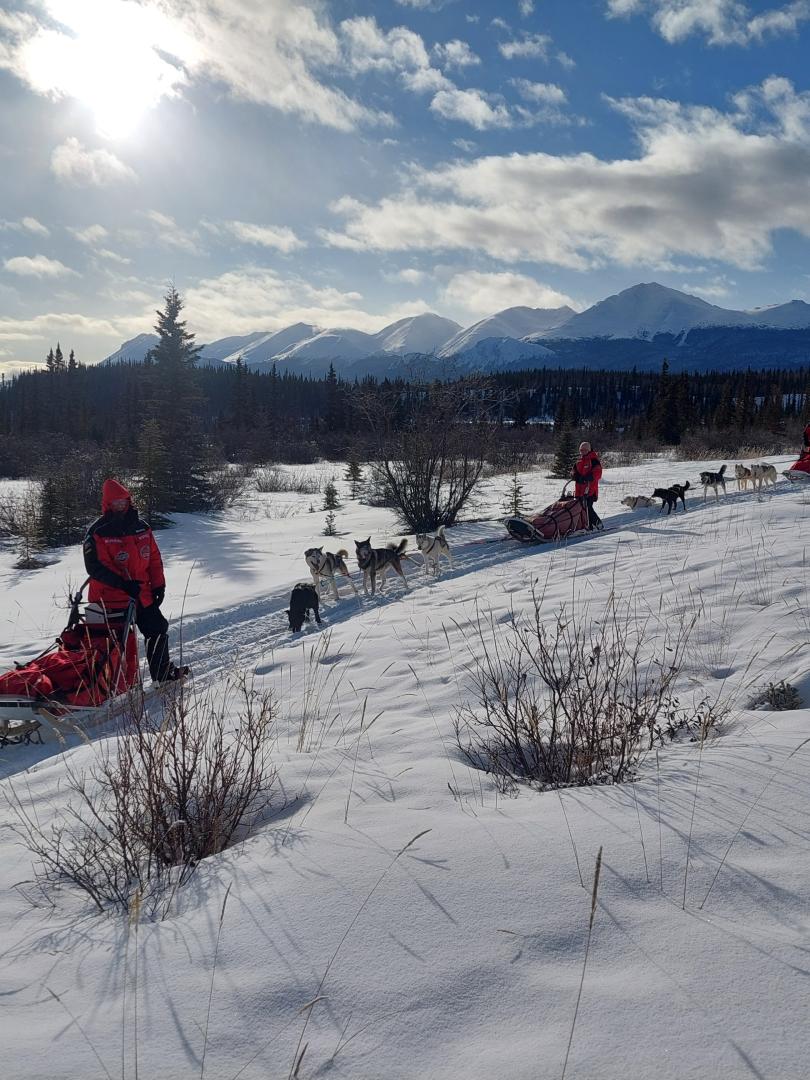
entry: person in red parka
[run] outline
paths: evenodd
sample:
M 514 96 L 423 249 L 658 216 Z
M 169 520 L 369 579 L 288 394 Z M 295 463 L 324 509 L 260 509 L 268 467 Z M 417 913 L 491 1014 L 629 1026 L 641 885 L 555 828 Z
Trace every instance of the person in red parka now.
M 595 510 L 594 505 L 598 498 L 599 481 L 602 475 L 602 467 L 597 455 L 592 449 L 590 443 L 583 441 L 579 447 L 580 458 L 576 463 L 572 471 L 571 479 L 575 481 L 575 495 L 584 497 L 587 505 L 589 530 L 601 530 L 605 527 Z
M 90 525 L 83 546 L 85 567 L 90 578 L 88 597 L 89 602 L 101 603 L 108 612 L 120 612 L 127 608 L 131 599 L 136 602 L 136 623 L 144 637 L 150 675 L 155 682 L 162 683 L 177 680 L 188 673 L 188 668 L 179 668 L 170 661 L 168 646 L 168 623 L 160 610 L 165 594 L 165 580 L 161 555 L 150 526 L 140 518 L 128 490 L 116 479 L 106 479 L 102 489 L 102 516 Z
M 803 452 L 806 453 L 810 450 L 810 422 L 808 422 L 804 429 L 803 436 Z

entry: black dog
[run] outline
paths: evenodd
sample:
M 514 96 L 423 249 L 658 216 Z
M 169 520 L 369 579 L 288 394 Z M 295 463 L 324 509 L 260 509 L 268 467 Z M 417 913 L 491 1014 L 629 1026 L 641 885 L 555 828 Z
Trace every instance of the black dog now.
M 683 505 L 683 509 L 685 512 L 685 493 L 690 487 L 690 483 L 688 480 L 685 485 L 673 484 L 668 489 L 660 488 L 656 488 L 653 492 L 653 497 L 662 499 L 661 509 L 659 512 L 663 511 L 665 505 L 667 508 L 667 515 L 670 514 L 673 508 L 677 509 L 677 503 L 679 498 Z
M 309 619 L 309 612 L 313 611 L 317 625 L 321 625 L 321 619 L 319 615 L 319 599 L 317 589 L 310 583 L 299 583 L 294 586 L 291 595 L 290 606 L 287 611 L 290 631 L 297 633 L 302 629 L 304 621 Z

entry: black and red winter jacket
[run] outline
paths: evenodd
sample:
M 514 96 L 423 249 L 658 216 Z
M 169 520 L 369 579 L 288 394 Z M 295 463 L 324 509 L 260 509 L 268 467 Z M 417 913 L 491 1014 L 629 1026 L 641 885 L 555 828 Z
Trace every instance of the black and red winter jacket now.
M 102 493 L 102 515 L 89 528 L 83 546 L 85 566 L 90 579 L 88 598 L 90 602 L 102 601 L 108 609 L 126 608 L 131 598 L 121 587 L 122 581 L 137 581 L 141 583 L 138 602 L 146 608 L 155 601 L 155 591 L 165 589 L 165 580 L 161 556 L 150 526 L 140 518 L 132 503 L 130 493 L 117 480 L 109 479 L 104 482 Z M 112 513 L 112 502 L 126 499 L 128 509 L 122 514 Z
M 575 496 L 591 495 L 595 501 L 598 497 L 598 489 L 599 481 L 602 475 L 602 467 L 596 452 L 591 451 L 582 456 L 575 464 L 571 477 L 575 482 Z

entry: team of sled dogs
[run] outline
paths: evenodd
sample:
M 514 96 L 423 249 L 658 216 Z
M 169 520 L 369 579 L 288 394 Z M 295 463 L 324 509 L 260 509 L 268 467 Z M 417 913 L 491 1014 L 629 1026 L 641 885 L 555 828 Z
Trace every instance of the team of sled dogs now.
M 324 551 L 322 546 L 307 549 L 304 555 L 314 583 L 297 583 L 292 592 L 288 614 L 291 631 L 298 632 L 312 610 L 319 624 L 319 601 L 322 582 L 327 584 L 335 601 L 340 597 L 335 575 L 340 575 L 347 579 L 355 595 L 359 595 L 346 562 L 348 551 L 344 549 L 334 552 Z M 384 588 L 385 578 L 389 572 L 399 575 L 407 589 L 408 583 L 402 564 L 403 559 L 411 558 L 405 553 L 407 539 L 401 540 L 399 544 L 389 544 L 385 547 L 373 547 L 370 537 L 362 541 L 355 541 L 357 563 L 363 574 L 363 587 L 366 595 L 375 595 L 378 581 L 381 593 Z M 440 559 L 445 558 L 452 568 L 454 563 L 443 525 L 434 534 L 416 533 L 417 548 L 422 557 L 425 574 L 440 575 Z
M 305 558 L 313 583 L 299 583 L 293 588 L 287 613 L 291 630 L 298 633 L 311 612 L 320 625 L 319 605 L 322 583 L 326 583 L 334 599 L 340 599 L 336 576 L 345 577 L 356 596 L 358 592 L 347 565 L 348 551 L 344 549 L 334 552 L 325 551 L 323 546 L 306 549 Z M 399 575 L 405 586 L 409 588 L 402 561 L 411 557 L 405 553 L 407 539 L 381 547 L 373 547 L 370 537 L 362 541 L 355 541 L 357 564 L 363 575 L 363 586 L 365 595 L 375 595 L 378 581 L 381 593 L 388 573 Z M 659 513 L 665 508 L 668 516 L 680 501 L 685 512 L 685 496 L 691 485 L 688 480 L 684 485 L 675 483 L 665 488 L 655 488 L 652 495 L 628 495 L 622 499 L 622 504 L 631 510 L 655 507 L 660 499 Z M 444 528 L 440 527 L 434 534 L 416 533 L 417 548 L 422 557 L 425 574 L 440 575 L 442 556 L 453 566 L 453 559 Z M 758 463 L 747 466 L 737 463 L 735 469 L 738 490 L 746 490 L 750 482 L 754 491 L 777 482 L 777 469 L 769 463 Z M 726 494 L 726 464 L 717 471 L 701 471 L 700 478 L 705 502 L 710 488 L 718 502 L 720 489 Z
M 658 505 L 655 500 L 660 499 L 659 513 L 666 509 L 668 516 L 680 501 L 685 512 L 685 495 L 691 484 L 687 481 L 684 485 L 673 484 L 666 488 L 656 488 L 651 497 L 642 495 L 629 495 L 622 499 L 622 504 L 632 510 L 654 507 Z M 740 463 L 735 465 L 735 477 L 737 481 L 738 490 L 746 490 L 750 482 L 754 491 L 760 491 L 763 486 L 777 484 L 777 470 L 773 465 L 763 462 L 745 466 Z M 719 501 L 720 488 L 726 494 L 726 467 L 725 463 L 717 472 L 705 470 L 700 473 L 700 482 L 703 488 L 704 503 L 711 488 L 716 500 Z

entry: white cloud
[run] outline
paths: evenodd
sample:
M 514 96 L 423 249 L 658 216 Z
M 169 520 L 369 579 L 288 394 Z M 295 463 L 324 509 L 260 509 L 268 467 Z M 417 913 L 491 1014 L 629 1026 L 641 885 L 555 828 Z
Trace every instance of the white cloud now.
M 32 257 L 26 256 L 18 256 L 7 259 L 4 263 L 4 270 L 19 276 L 45 278 L 50 278 L 76 273 L 61 262 L 43 255 L 36 255 Z
M 95 250 L 95 255 L 99 258 L 121 265 L 129 265 L 132 260 L 124 256 L 107 248 L 99 248 Z
M 394 282 L 400 282 L 412 285 L 417 285 L 422 283 L 428 276 L 425 272 L 414 268 L 405 268 L 398 271 L 384 274 L 387 281 Z
M 79 186 L 103 186 L 122 180 L 132 180 L 136 174 L 113 153 L 105 149 L 88 150 L 76 138 L 71 136 L 53 150 L 51 157 L 51 170 L 58 179 Z
M 389 115 L 371 109 L 321 79 L 319 72 L 333 70 L 341 65 L 341 42 L 320 0 L 265 0 L 260 6 L 240 0 L 88 0 L 72 4 L 61 0 L 40 0 L 30 13 L 1 16 L 0 21 L 0 66 L 11 71 L 34 91 L 53 98 L 72 97 L 90 107 L 103 134 L 117 134 L 135 125 L 143 113 L 165 98 L 181 96 L 191 79 L 221 84 L 232 97 L 271 107 L 302 119 L 347 131 L 364 124 L 391 122 Z
M 468 43 L 458 39 L 454 39 L 443 44 L 437 44 L 434 48 L 435 53 L 446 67 L 461 69 L 468 66 L 480 65 L 481 61 L 480 57 L 472 51 Z
M 166 247 L 182 251 L 194 255 L 200 255 L 199 236 L 196 230 L 183 228 L 170 216 L 156 210 L 148 210 L 142 214 L 152 225 L 154 233 L 161 244 Z
M 687 293 L 699 296 L 714 304 L 720 301 L 727 301 L 732 294 L 734 283 L 724 278 L 716 278 L 711 281 L 699 284 L 684 283 L 679 287 Z
M 49 229 L 35 218 L 30 216 L 22 217 L 21 225 L 25 230 L 34 234 L 46 237 L 50 235 Z
M 31 216 L 27 216 L 22 218 L 19 222 L 0 219 L 0 230 L 19 231 L 25 231 L 39 236 L 46 237 L 50 236 L 50 230 L 43 224 Z
M 242 243 L 279 250 L 286 254 L 305 246 L 304 242 L 300 240 L 291 228 L 284 226 L 272 227 L 234 220 L 219 223 L 211 222 L 203 222 L 204 227 L 214 234 L 219 236 L 228 235 Z
M 429 55 L 421 37 L 406 27 L 395 27 L 389 31 L 383 31 L 373 17 L 360 16 L 341 22 L 340 28 L 344 46 L 346 67 L 354 73 L 361 74 L 371 71 L 398 74 L 405 88 L 416 93 L 434 93 L 443 89 L 452 89 L 455 85 L 439 70 L 431 66 Z
M 520 13 L 523 17 L 527 17 L 534 12 L 534 4 L 533 0 L 519 0 L 519 9 Z
M 94 246 L 99 242 L 108 238 L 109 234 L 108 230 L 103 226 L 99 224 L 93 224 L 84 228 L 74 227 L 68 227 L 68 231 L 80 242 L 88 246 Z
M 512 81 L 526 100 L 538 103 L 556 105 L 566 104 L 567 98 L 565 91 L 557 84 L 531 82 L 525 79 L 516 79 Z
M 432 111 L 446 119 L 464 122 L 479 130 L 497 127 L 510 127 L 513 122 L 510 112 L 503 104 L 487 98 L 482 91 L 471 89 L 466 90 L 455 89 L 439 91 L 429 105 Z
M 447 282 L 442 295 L 443 300 L 475 316 L 479 317 L 514 306 L 524 306 L 544 308 L 555 308 L 564 306 L 577 307 L 575 301 L 569 296 L 526 275 L 510 272 L 490 272 L 468 271 L 456 274 Z
M 228 333 L 248 332 L 257 328 L 278 329 L 300 320 L 326 328 L 350 326 L 374 333 L 398 318 L 429 311 L 430 307 L 422 299 L 376 314 L 371 314 L 356 305 L 362 298 L 358 292 L 344 292 L 335 288 L 314 286 L 301 278 L 287 275 L 283 277 L 265 268 L 247 266 L 235 269 L 213 278 L 205 279 L 185 290 L 186 312 L 190 329 L 197 333 L 200 340 L 212 340 Z
M 810 93 L 797 94 L 788 80 L 769 80 L 739 98 L 737 110 L 728 113 L 653 99 L 631 99 L 611 103 L 633 123 L 641 148 L 637 157 L 605 160 L 592 154 L 517 153 L 460 161 L 412 172 L 405 189 L 372 205 L 351 198 L 339 200 L 332 208 L 346 219 L 343 230 L 326 233 L 325 239 L 336 246 L 359 250 L 404 251 L 482 251 L 501 260 L 529 260 L 580 269 L 609 264 L 653 266 L 680 257 L 722 261 L 741 267 L 755 268 L 770 252 L 773 232 L 790 228 L 810 238 L 810 208 L 806 179 L 810 172 Z
M 760 41 L 769 36 L 796 32 L 801 23 L 810 19 L 810 0 L 796 0 L 786 5 L 752 15 L 750 6 L 738 0 L 607 0 L 607 13 L 609 17 L 627 17 L 647 12 L 657 33 L 670 43 L 676 43 L 696 34 L 704 35 L 710 45 L 743 45 Z
M 530 34 L 524 32 L 521 37 L 510 41 L 499 43 L 498 49 L 506 59 L 540 59 L 544 61 L 548 59 L 549 51 L 552 41 L 551 36 L 540 34 Z

